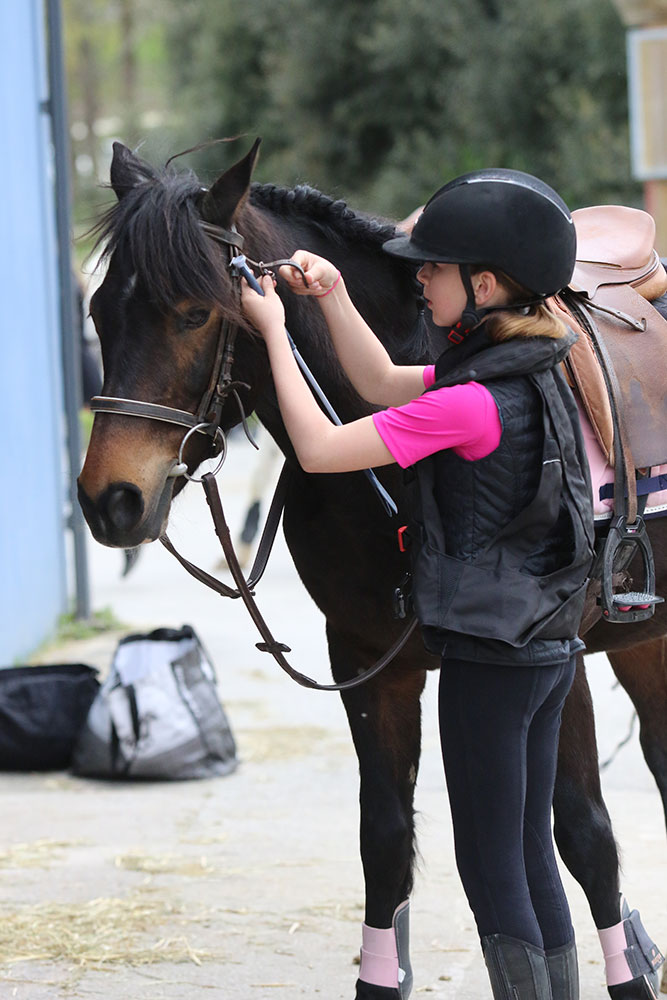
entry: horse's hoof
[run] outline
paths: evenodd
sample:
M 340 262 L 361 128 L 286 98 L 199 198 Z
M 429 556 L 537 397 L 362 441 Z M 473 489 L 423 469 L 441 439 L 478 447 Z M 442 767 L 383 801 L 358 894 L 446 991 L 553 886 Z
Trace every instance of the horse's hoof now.
M 660 979 L 659 974 L 655 972 L 634 979 L 624 983 L 607 987 L 610 997 L 614 1000 L 658 1000 L 660 993 Z
M 402 1000 L 398 989 L 394 988 L 379 986 L 367 983 L 361 980 L 357 980 L 355 1000 Z

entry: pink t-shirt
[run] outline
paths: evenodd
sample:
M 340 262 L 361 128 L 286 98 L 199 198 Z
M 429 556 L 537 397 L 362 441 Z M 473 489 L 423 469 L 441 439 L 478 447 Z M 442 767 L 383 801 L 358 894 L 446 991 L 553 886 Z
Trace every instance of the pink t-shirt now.
M 404 468 L 435 452 L 449 448 L 462 458 L 472 461 L 485 457 L 497 448 L 502 434 L 502 427 L 496 403 L 489 391 L 481 384 L 473 382 L 438 389 L 427 393 L 400 407 L 392 407 L 373 415 L 374 424 L 383 441 L 399 465 Z M 435 371 L 432 365 L 424 369 L 424 384 L 427 389 L 435 380 Z

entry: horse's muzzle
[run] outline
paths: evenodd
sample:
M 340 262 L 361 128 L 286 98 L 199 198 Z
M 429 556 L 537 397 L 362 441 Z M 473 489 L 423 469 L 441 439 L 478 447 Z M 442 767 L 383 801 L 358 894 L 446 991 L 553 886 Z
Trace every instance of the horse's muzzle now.
M 85 518 L 96 541 L 108 546 L 126 548 L 133 547 L 143 542 L 156 540 L 162 530 L 172 496 L 173 479 L 166 481 L 164 489 L 153 509 L 147 512 L 142 492 L 136 485 L 126 482 L 111 483 L 95 501 L 91 500 L 80 481 L 78 487 L 78 498 Z

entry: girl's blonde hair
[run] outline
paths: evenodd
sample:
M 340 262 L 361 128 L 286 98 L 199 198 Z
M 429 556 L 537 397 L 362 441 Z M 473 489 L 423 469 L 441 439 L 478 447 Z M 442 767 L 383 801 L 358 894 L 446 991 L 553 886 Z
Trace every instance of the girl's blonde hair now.
M 542 302 L 529 306 L 523 311 L 519 312 L 514 310 L 491 312 L 486 319 L 486 330 L 493 341 L 498 342 L 517 337 L 549 337 L 555 339 L 565 336 L 567 332 L 566 324 Z M 534 294 L 524 288 L 507 275 L 495 268 L 478 265 L 470 268 L 472 274 L 487 270 L 492 271 L 501 287 L 509 293 L 509 304 L 529 301 L 534 298 Z

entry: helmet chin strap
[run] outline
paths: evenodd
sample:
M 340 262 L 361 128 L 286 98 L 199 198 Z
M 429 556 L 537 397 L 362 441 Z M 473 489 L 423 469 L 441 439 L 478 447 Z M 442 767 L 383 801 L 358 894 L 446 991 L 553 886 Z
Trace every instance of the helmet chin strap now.
M 544 303 L 544 297 L 540 296 L 521 302 L 483 308 L 478 308 L 476 302 L 471 278 L 470 265 L 459 263 L 459 268 L 461 279 L 468 298 L 460 320 L 449 331 L 447 336 L 451 343 L 459 344 L 491 313 L 501 311 L 528 311 L 532 306 Z
M 460 344 L 470 332 L 481 323 L 488 310 L 477 310 L 474 291 L 471 279 L 470 268 L 468 264 L 458 264 L 461 279 L 467 296 L 466 305 L 459 321 L 449 330 L 447 337 L 453 344 Z

